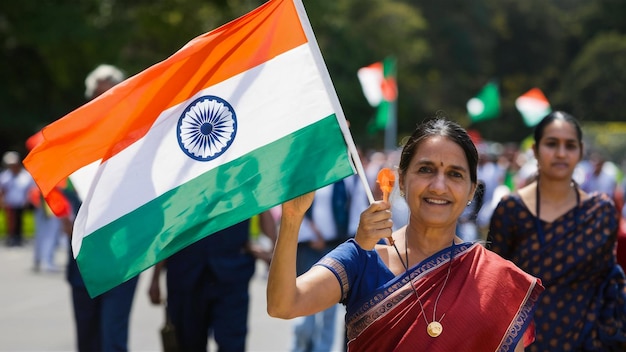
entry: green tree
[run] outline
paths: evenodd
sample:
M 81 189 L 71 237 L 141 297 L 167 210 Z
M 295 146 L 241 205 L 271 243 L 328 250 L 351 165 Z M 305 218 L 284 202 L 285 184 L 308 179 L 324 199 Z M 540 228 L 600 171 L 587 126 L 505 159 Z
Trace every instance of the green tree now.
M 478 129 L 485 138 L 501 142 L 520 141 L 530 133 L 514 106 L 515 99 L 533 86 L 541 88 L 555 108 L 569 110 L 587 120 L 619 119 L 624 97 L 624 48 L 626 24 L 622 19 L 626 2 L 619 0 L 584 1 L 580 0 L 492 0 L 429 2 L 410 0 L 304 0 L 305 7 L 355 139 L 363 147 L 382 147 L 383 135 L 367 135 L 366 127 L 374 112 L 363 96 L 356 74 L 358 69 L 391 55 L 397 57 L 399 93 L 398 107 L 399 139 L 411 132 L 417 122 L 441 110 L 464 126 Z M 3 2 L 0 6 L 0 107 L 0 151 L 11 148 L 22 151 L 24 140 L 42 126 L 61 117 L 85 102 L 83 94 L 84 78 L 91 69 L 104 62 L 120 66 L 131 76 L 168 57 L 194 37 L 219 26 L 259 6 L 264 0 L 149 0 L 126 1 L 104 0 L 42 0 L 36 1 Z M 500 83 L 502 113 L 498 120 L 470 124 L 465 108 L 466 101 L 492 78 Z
M 626 108 L 626 35 L 612 32 L 599 34 L 586 44 L 584 48 L 572 63 L 571 67 L 564 76 L 560 99 L 569 102 L 573 114 L 582 120 L 605 121 L 623 121 Z
M 382 133 L 373 136 L 368 134 L 366 127 L 375 114 L 375 109 L 369 106 L 362 92 L 357 76 L 358 69 L 391 55 L 397 57 L 399 80 L 399 98 L 402 111 L 397 112 L 401 123 L 415 117 L 406 109 L 415 98 L 413 86 L 415 79 L 415 72 L 411 68 L 421 63 L 428 54 L 428 45 L 423 35 L 426 24 L 419 10 L 400 1 L 378 0 L 319 0 L 306 2 L 305 6 L 318 42 L 337 92 L 357 143 L 370 147 L 383 148 L 383 140 Z

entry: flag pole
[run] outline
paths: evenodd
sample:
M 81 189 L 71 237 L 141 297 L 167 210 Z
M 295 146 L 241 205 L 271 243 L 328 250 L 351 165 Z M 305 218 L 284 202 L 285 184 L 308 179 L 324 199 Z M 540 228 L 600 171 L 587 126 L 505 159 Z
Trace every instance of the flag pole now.
M 386 151 L 391 151 L 396 148 L 397 128 L 397 123 L 396 108 L 397 101 L 390 102 L 389 109 L 389 117 L 385 131 L 385 139 L 384 143 Z
M 358 175 L 365 190 L 370 204 L 374 202 L 375 200 L 366 178 L 363 166 L 360 159 L 357 149 L 351 134 L 342 108 L 333 85 L 327 68 L 313 31 L 304 6 L 301 0 L 292 0 L 298 13 L 303 29 L 308 39 L 314 60 L 320 71 L 327 92 L 331 92 L 335 94 L 329 94 L 329 98 L 335 110 L 337 119 L 339 124 L 350 155 Z
M 355 166 L 357 170 L 357 174 L 364 188 L 370 204 L 372 204 L 375 200 L 372 192 L 368 182 L 366 176 L 364 169 L 357 151 L 349 148 L 349 152 L 352 157 Z

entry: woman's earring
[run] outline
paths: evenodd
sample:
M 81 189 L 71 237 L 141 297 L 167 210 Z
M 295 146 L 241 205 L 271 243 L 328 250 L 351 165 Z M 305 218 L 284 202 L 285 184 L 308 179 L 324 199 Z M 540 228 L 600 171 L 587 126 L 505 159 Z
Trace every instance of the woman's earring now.
M 472 202 L 470 199 L 467 203 L 467 206 L 469 206 L 473 203 Z
M 400 190 L 400 192 L 399 192 L 401 197 L 404 198 L 405 196 L 405 195 L 404 191 Z

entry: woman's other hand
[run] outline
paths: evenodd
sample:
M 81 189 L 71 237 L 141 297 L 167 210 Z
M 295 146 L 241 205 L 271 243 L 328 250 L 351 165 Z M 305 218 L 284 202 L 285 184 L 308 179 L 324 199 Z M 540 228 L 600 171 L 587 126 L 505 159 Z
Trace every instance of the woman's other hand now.
M 393 223 L 391 219 L 391 206 L 389 203 L 381 201 L 376 201 L 369 206 L 365 211 L 361 213 L 360 220 L 355 239 L 361 248 L 368 250 L 372 250 L 381 239 L 390 237 L 392 234 L 392 229 Z

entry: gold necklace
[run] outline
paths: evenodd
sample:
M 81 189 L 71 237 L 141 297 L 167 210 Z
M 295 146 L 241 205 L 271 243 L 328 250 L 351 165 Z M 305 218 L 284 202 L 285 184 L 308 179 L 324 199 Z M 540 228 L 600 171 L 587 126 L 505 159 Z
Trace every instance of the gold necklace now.
M 443 332 L 443 327 L 441 323 L 446 314 L 445 312 L 438 321 L 436 318 L 436 310 L 439 299 L 447 283 L 451 270 L 453 255 L 452 250 L 450 253 L 450 259 L 445 280 L 435 301 L 433 308 L 433 317 L 432 322 L 427 321 L 425 310 L 411 279 L 410 274 L 408 274 L 408 267 L 409 263 L 408 256 L 408 239 L 405 232 L 405 261 L 403 261 L 402 257 L 396 245 L 393 244 L 400 260 L 405 269 L 412 289 L 420 306 L 423 317 L 427 326 L 427 331 L 428 335 L 434 338 L 438 337 Z M 454 239 L 451 244 L 454 245 Z

